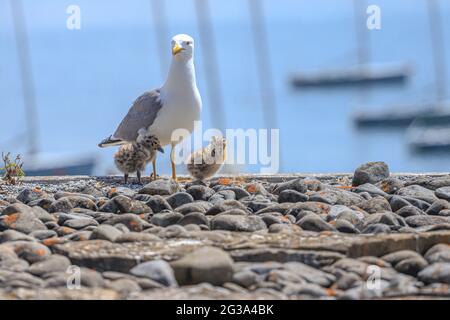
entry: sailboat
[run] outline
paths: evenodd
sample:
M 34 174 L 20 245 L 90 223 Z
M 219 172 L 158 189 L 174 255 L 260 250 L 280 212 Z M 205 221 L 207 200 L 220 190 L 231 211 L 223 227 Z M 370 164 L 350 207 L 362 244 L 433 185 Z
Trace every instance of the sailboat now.
M 95 157 L 91 155 L 80 156 L 79 154 L 44 154 L 38 151 L 38 141 L 39 133 L 37 120 L 38 110 L 35 97 L 35 89 L 33 81 L 29 46 L 25 18 L 21 0 L 11 0 L 10 3 L 11 8 L 19 62 L 19 66 L 21 74 L 22 90 L 26 114 L 26 131 L 24 134 L 17 136 L 15 140 L 27 140 L 26 152 L 22 158 L 24 162 L 24 172 L 28 176 L 78 175 L 91 175 L 96 164 Z
M 406 138 L 409 145 L 414 152 L 445 151 L 450 151 L 450 110 L 447 108 L 441 108 L 431 113 L 418 116 L 408 128 L 406 132 Z
M 385 110 L 365 111 L 357 111 L 353 120 L 358 127 L 371 127 L 375 126 L 408 128 L 407 138 L 412 146 L 419 146 L 423 144 L 419 140 L 423 138 L 428 141 L 426 144 L 431 143 L 430 138 L 439 136 L 437 135 L 423 132 L 420 134 L 419 132 L 423 126 L 429 127 L 431 124 L 438 124 L 442 125 L 442 121 L 447 118 L 447 112 L 450 112 L 450 106 L 449 102 L 445 101 L 446 75 L 446 66 L 442 24 L 439 13 L 438 0 L 427 0 L 426 3 L 428 10 L 430 29 L 430 36 L 432 45 L 434 65 L 436 97 L 428 102 L 420 103 L 388 106 Z M 432 129 L 428 128 L 427 132 Z
M 366 26 L 365 22 L 361 19 L 365 1 L 361 0 L 354 0 L 354 5 L 355 27 L 358 47 L 357 54 L 357 65 L 317 71 L 311 73 L 299 72 L 291 75 L 290 82 L 295 87 L 333 87 L 356 86 L 399 84 L 404 84 L 412 73 L 412 68 L 410 64 L 405 62 L 395 63 L 369 63 L 368 34 L 361 26 Z

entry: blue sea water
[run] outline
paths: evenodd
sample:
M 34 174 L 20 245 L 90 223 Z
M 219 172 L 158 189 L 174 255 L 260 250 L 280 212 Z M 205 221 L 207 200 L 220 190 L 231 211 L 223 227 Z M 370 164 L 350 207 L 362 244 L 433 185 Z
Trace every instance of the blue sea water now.
M 56 1 L 52 0 L 23 0 L 29 36 L 33 76 L 38 110 L 39 148 L 42 153 L 71 152 L 77 154 L 94 153 L 98 159 L 97 175 L 107 173 L 113 168 L 112 156 L 114 149 L 98 149 L 97 143 L 113 132 L 135 98 L 144 91 L 159 86 L 163 81 L 158 54 L 159 47 L 152 19 L 150 0 L 111 1 L 95 0 Z M 276 99 L 277 125 L 280 130 L 280 172 L 322 172 L 351 171 L 362 162 L 381 159 L 389 164 L 392 171 L 450 171 L 450 155 L 419 155 L 411 153 L 406 144 L 403 130 L 359 130 L 353 125 L 352 117 L 360 102 L 361 92 L 357 89 L 293 89 L 287 80 L 294 71 L 309 71 L 353 65 L 356 61 L 356 43 L 352 0 L 267 0 L 263 1 L 273 82 Z M 413 103 L 434 99 L 434 72 L 426 0 L 377 0 L 372 2 L 381 8 L 382 30 L 368 31 L 371 61 L 379 63 L 407 61 L 413 64 L 415 73 L 405 86 L 371 88 L 364 104 L 367 108 L 382 108 L 393 103 Z M 219 1 L 210 0 L 220 81 L 227 128 L 264 128 L 254 44 L 250 20 L 248 1 L 237 0 Z M 24 110 L 17 54 L 9 0 L 0 0 L 0 149 L 24 153 L 26 144 L 23 139 L 12 141 L 12 137 L 25 130 Z M 212 127 L 213 106 L 209 104 L 207 77 L 202 54 L 205 49 L 198 28 L 194 0 L 167 0 L 165 6 L 167 11 L 168 35 L 167 54 L 170 59 L 169 37 L 178 33 L 188 33 L 196 39 L 196 65 L 198 85 L 203 98 L 203 128 Z M 447 58 L 450 52 L 450 1 L 439 1 Z M 81 8 L 81 30 L 66 29 L 67 8 L 72 3 Z M 170 172 L 167 153 L 160 161 L 162 173 Z M 248 166 L 247 171 L 259 171 L 259 166 Z M 450 60 L 445 74 L 450 74 Z

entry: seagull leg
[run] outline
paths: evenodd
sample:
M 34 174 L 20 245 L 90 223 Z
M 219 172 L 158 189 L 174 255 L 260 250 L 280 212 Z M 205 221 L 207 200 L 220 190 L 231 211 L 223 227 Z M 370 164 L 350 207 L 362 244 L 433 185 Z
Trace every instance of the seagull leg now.
M 177 179 L 176 171 L 175 158 L 175 152 L 174 154 L 175 148 L 175 144 L 172 144 L 171 155 L 170 154 L 172 169 L 172 179 L 176 181 Z
M 153 180 L 156 180 L 157 175 L 156 174 L 156 157 L 152 160 L 153 174 L 152 173 Z
M 129 174 L 127 173 L 125 173 L 124 176 L 124 184 L 127 184 Z

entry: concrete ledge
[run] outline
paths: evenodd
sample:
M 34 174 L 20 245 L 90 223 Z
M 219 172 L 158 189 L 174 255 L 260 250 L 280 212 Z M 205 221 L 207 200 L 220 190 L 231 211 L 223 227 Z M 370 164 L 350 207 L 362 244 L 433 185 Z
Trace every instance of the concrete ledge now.
M 214 179 L 225 178 L 231 178 L 243 180 L 260 180 L 274 183 L 279 182 L 286 181 L 298 178 L 316 178 L 322 181 L 334 181 L 346 178 L 352 178 L 353 173 L 282 173 L 278 174 L 267 175 L 261 174 L 225 174 L 216 176 Z M 35 176 L 25 177 L 21 180 L 25 183 L 58 184 L 72 181 L 91 180 L 95 180 L 100 182 L 113 183 L 121 183 L 124 177 L 117 175 L 114 176 Z M 449 176 L 450 172 L 428 172 L 426 173 L 391 173 L 391 176 L 403 179 L 421 178 L 426 177 L 432 178 Z M 186 180 L 191 178 L 186 175 L 179 175 L 180 180 Z M 147 176 L 143 178 L 144 183 L 150 181 L 150 178 Z

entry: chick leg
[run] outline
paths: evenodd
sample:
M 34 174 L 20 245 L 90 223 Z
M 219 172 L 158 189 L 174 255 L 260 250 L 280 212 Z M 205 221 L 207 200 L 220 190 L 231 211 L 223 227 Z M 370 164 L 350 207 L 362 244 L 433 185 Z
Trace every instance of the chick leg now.
M 125 173 L 124 176 L 124 184 L 127 184 L 128 180 L 128 178 L 129 174 L 127 173 Z
M 157 175 L 156 172 L 156 157 L 152 160 L 153 174 L 152 173 L 153 180 L 156 180 Z
M 175 148 L 175 144 L 172 144 L 171 155 L 170 154 L 172 169 L 172 179 L 176 181 L 177 179 L 176 171 L 175 158 L 175 152 L 174 154 Z
M 137 175 L 138 183 L 141 184 L 141 173 L 138 169 L 136 173 Z

